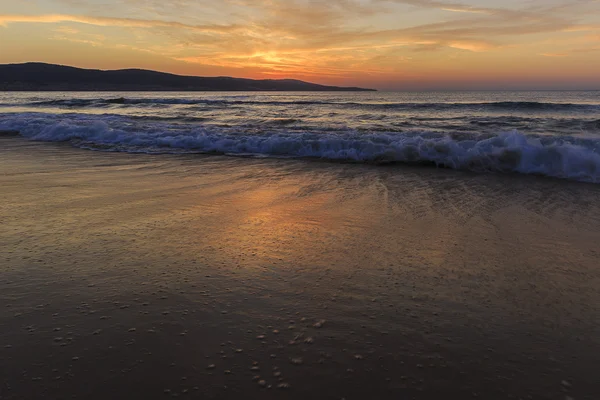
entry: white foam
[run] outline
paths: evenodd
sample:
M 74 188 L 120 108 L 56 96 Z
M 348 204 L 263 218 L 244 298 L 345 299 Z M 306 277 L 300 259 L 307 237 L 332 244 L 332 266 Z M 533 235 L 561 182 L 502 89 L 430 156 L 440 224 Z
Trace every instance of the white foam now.
M 479 171 L 495 171 L 535 174 L 600 183 L 600 141 L 596 139 L 577 140 L 570 137 L 532 137 L 515 131 L 499 134 L 493 137 L 472 135 L 461 136 L 428 132 L 384 132 L 370 133 L 351 131 L 321 132 L 287 131 L 282 128 L 259 133 L 245 131 L 241 128 L 222 128 L 211 126 L 185 125 L 172 125 L 161 123 L 133 124 L 129 121 L 104 119 L 100 116 L 64 116 L 33 114 L 19 114 L 0 120 L 0 130 L 19 130 L 22 135 L 33 140 L 48 141 L 70 141 L 81 147 L 134 152 L 178 152 L 185 151 L 242 155 L 301 157 L 311 157 L 332 160 L 344 160 L 362 162 L 395 162 L 430 163 L 449 168 Z

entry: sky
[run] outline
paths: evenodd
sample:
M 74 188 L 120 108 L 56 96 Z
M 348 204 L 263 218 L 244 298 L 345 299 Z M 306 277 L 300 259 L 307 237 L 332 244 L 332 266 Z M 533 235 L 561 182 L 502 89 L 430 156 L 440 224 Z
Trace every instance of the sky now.
M 44 62 L 98 69 L 141 68 L 186 75 L 243 77 L 261 79 L 294 78 L 323 84 L 363 86 L 382 90 L 539 89 L 600 89 L 600 0 L 204 0 L 0 0 L 0 63 Z

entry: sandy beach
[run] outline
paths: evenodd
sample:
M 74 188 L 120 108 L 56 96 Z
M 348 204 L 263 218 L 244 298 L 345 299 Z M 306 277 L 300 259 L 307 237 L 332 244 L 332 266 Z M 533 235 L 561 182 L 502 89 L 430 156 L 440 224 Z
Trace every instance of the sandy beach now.
M 482 174 L 424 167 L 360 165 L 300 160 L 236 158 L 222 156 L 133 154 L 89 151 L 58 144 L 32 142 L 19 137 L 2 137 L 0 143 L 0 399 L 158 399 L 174 397 L 212 399 L 598 399 L 600 395 L 600 199 L 600 185 L 523 175 Z

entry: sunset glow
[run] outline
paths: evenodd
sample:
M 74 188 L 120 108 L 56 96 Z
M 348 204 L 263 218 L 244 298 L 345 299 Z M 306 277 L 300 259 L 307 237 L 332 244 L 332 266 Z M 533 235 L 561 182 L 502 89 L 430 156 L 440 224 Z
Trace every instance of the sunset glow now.
M 99 69 L 142 68 L 187 75 L 263 78 L 294 78 L 325 84 L 358 85 L 386 90 L 421 89 L 600 89 L 600 0 L 544 0 L 520 1 L 465 0 L 447 1 L 425 0 L 224 0 L 218 1 L 160 0 L 38 0 L 3 4 L 0 8 L 0 63 L 37 61 Z

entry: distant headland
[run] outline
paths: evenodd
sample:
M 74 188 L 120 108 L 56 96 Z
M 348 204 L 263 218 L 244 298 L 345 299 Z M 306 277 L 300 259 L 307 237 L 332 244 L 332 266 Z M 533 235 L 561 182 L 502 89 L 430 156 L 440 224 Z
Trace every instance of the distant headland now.
M 66 66 L 42 63 L 24 63 L 20 64 L 0 64 L 0 91 L 7 91 L 376 91 L 372 89 L 367 89 L 355 87 L 346 87 L 328 86 L 290 79 L 272 79 L 258 80 L 228 77 L 210 77 L 184 76 L 148 70 L 137 69 L 107 70 L 84 69 Z

